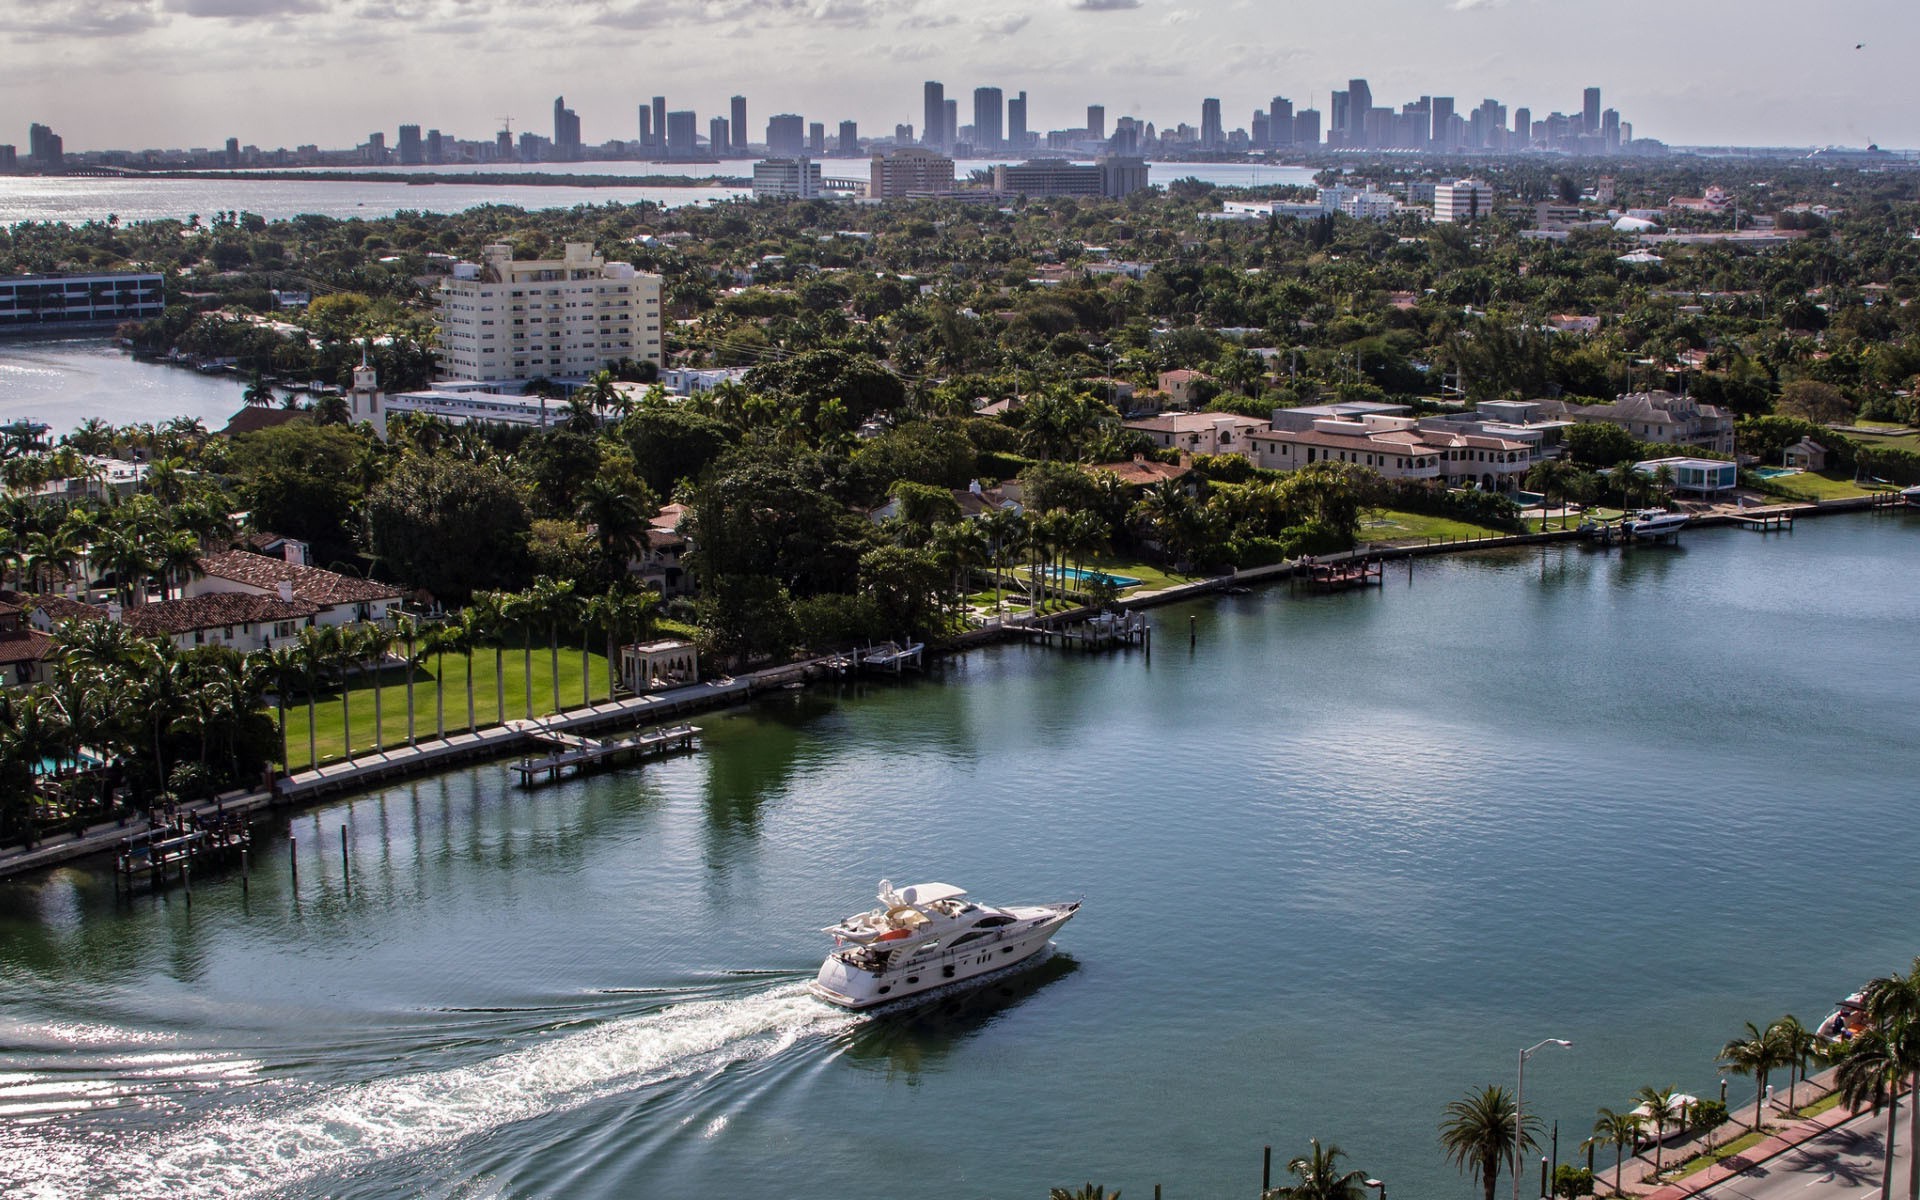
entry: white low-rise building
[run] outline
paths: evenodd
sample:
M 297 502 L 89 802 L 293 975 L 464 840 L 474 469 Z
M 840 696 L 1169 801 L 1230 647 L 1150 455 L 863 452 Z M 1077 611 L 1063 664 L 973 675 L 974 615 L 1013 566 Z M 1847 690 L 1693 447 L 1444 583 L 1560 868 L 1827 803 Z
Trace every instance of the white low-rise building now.
M 1204 412 L 1200 413 L 1165 413 L 1152 417 L 1124 422 L 1125 428 L 1147 434 L 1159 448 L 1182 450 L 1192 454 L 1237 454 L 1251 458 L 1247 439 L 1249 434 L 1267 429 L 1270 422 L 1227 412 Z

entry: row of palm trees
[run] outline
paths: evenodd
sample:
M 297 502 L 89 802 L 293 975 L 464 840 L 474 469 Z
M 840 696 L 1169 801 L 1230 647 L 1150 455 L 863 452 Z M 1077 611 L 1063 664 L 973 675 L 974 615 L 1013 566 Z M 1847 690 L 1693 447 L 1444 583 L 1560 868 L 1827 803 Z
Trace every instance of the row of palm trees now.
M 563 710 L 560 661 L 562 632 L 576 627 L 580 632 L 582 706 L 594 700 L 590 663 L 595 630 L 603 634 L 606 665 L 604 696 L 611 698 L 617 690 L 618 645 L 646 636 L 658 615 L 659 593 L 621 585 L 594 597 L 577 594 L 574 583 L 541 576 L 524 592 L 479 592 L 468 607 L 439 621 L 401 614 L 389 625 L 370 623 L 304 628 L 293 642 L 255 652 L 274 686 L 283 741 L 281 760 L 287 770 L 286 701 L 289 693 L 303 693 L 307 702 L 308 763 L 319 762 L 316 715 L 319 692 L 331 681 L 338 681 L 345 757 L 354 756 L 351 676 L 372 671 L 375 742 L 367 751 L 384 748 L 384 696 L 380 681 L 397 650 L 404 678 L 407 712 L 406 744 L 417 744 L 420 732 L 416 693 L 421 664 L 433 661 L 435 738 L 446 736 L 445 659 L 448 654 L 470 658 L 465 678 L 466 729 L 481 726 L 474 683 L 479 652 L 491 648 L 494 662 L 494 724 L 511 719 L 506 709 L 506 650 L 517 642 L 522 651 L 523 717 L 534 717 L 533 647 L 544 633 L 550 662 L 551 711 Z

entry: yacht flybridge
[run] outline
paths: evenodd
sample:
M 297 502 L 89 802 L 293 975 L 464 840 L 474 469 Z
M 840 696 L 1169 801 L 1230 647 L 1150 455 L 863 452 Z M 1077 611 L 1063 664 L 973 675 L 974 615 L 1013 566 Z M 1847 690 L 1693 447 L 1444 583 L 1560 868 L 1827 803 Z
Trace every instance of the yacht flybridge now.
M 866 1008 L 1000 971 L 1032 957 L 1046 946 L 1050 937 L 1077 912 L 1080 902 L 1000 908 L 969 901 L 965 890 L 945 883 L 926 883 L 895 890 L 888 880 L 881 880 L 878 893 L 879 906 L 822 930 L 837 941 L 810 988 L 819 999 L 850 1009 Z

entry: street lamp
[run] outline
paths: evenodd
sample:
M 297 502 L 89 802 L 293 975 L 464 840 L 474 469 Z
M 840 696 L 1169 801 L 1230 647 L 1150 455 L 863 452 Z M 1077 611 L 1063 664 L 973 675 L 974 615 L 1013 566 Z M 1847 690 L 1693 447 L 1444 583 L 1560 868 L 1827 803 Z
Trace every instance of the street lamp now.
M 1386 1185 L 1383 1180 L 1368 1178 L 1363 1181 L 1364 1186 L 1370 1189 L 1378 1190 L 1379 1195 L 1379 1200 L 1386 1200 Z
M 1550 1038 L 1519 1051 L 1515 1105 L 1515 1135 L 1513 1181 L 1513 1200 L 1520 1200 L 1520 1181 L 1519 1174 L 1520 1152 L 1524 1142 L 1523 1103 L 1524 1095 L 1524 1072 L 1527 1061 L 1538 1050 L 1550 1045 L 1571 1049 L 1572 1042 L 1564 1039 Z

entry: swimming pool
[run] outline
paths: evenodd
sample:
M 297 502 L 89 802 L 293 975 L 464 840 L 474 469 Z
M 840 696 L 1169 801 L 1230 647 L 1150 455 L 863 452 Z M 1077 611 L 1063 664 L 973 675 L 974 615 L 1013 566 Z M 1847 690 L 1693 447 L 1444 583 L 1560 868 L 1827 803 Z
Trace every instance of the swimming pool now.
M 1801 469 L 1797 468 L 1773 467 L 1758 467 L 1752 469 L 1752 475 L 1762 479 L 1773 479 L 1802 473 Z
M 1139 586 L 1143 580 L 1130 576 L 1085 570 L 1078 568 L 1065 568 L 1047 567 L 1043 573 L 1048 580 L 1057 582 L 1063 580 L 1072 583 L 1091 583 L 1104 580 L 1121 589 Z

